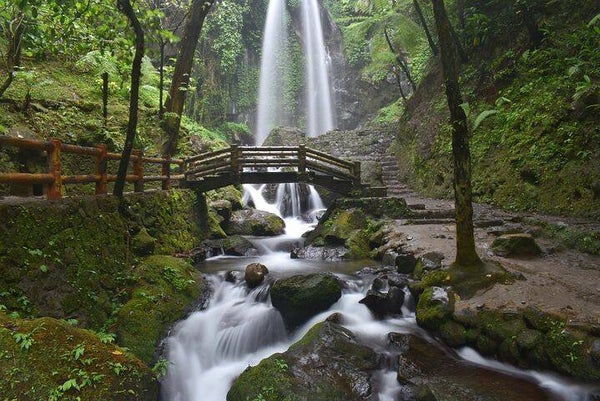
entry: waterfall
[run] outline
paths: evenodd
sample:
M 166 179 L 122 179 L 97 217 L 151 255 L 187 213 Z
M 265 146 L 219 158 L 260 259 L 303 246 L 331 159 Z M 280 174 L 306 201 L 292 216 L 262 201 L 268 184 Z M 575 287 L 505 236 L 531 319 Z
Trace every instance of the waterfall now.
M 334 128 L 334 116 L 328 67 L 331 63 L 325 49 L 323 30 L 319 6 L 316 0 L 302 0 L 302 20 L 304 39 L 304 50 L 306 59 L 307 99 L 307 133 L 309 137 L 314 137 L 324 133 Z
M 258 111 L 255 143 L 261 146 L 273 128 L 286 123 L 284 105 L 282 101 L 289 72 L 288 45 L 288 29 L 285 0 L 270 0 L 268 8 L 266 21 L 263 36 L 261 65 L 259 82 Z

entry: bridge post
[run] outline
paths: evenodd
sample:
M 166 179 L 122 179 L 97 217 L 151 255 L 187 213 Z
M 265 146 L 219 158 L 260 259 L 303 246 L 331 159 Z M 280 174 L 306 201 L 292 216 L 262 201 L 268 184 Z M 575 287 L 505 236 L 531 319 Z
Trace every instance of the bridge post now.
M 162 190 L 169 190 L 171 186 L 171 162 L 170 164 L 171 156 L 169 155 L 165 155 L 164 154 L 163 159 L 165 159 L 162 164 L 162 176 L 165 177 L 161 182 L 162 184 Z
M 46 185 L 46 195 L 48 200 L 61 199 L 62 197 L 62 186 L 63 188 L 61 170 L 61 140 L 52 137 L 47 143 L 46 148 L 48 160 L 48 171 L 53 177 L 53 181 Z
M 236 177 L 236 181 L 239 181 L 240 174 L 241 172 L 241 168 L 240 161 L 241 151 L 238 144 L 232 144 L 230 148 L 231 149 L 230 160 L 232 174 Z
M 135 157 L 133 164 L 133 174 L 138 177 L 134 183 L 134 192 L 144 192 L 144 175 L 143 162 L 142 157 L 143 159 L 143 154 L 142 150 L 135 150 L 132 152 Z
M 361 162 L 357 161 L 355 161 L 353 167 L 354 185 L 358 187 L 361 183 Z
M 107 144 L 101 144 L 97 147 L 100 152 L 95 161 L 95 175 L 101 177 L 96 183 L 96 187 L 95 191 L 96 195 L 107 194 L 107 158 L 106 160 L 107 152 Z
M 306 145 L 304 144 L 300 144 L 298 148 L 298 163 L 299 161 L 298 168 L 298 172 L 301 173 L 305 173 L 306 171 L 306 154 L 307 156 L 306 149 Z

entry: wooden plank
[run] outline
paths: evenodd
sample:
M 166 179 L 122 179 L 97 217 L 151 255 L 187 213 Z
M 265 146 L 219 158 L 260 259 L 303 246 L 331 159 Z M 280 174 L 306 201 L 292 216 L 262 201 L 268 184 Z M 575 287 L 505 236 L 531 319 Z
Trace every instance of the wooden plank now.
M 191 175 L 200 173 L 213 170 L 214 169 L 227 166 L 226 167 L 230 168 L 230 162 L 228 161 L 222 161 L 224 162 L 209 164 L 211 165 L 200 165 L 197 168 L 186 171 L 185 175 Z
M 351 180 L 355 177 L 351 174 L 332 168 L 307 160 L 306 164 L 308 169 L 310 169 L 324 173 L 332 176 Z
M 242 152 L 261 152 L 284 151 L 291 151 L 296 152 L 298 151 L 298 147 L 282 146 L 241 146 L 240 148 Z
M 11 136 L 0 135 L 0 145 L 6 145 L 15 146 L 21 148 L 35 149 L 42 150 L 46 150 L 47 143 L 46 141 L 30 139 L 10 137 Z
M 95 183 L 100 181 L 102 177 L 101 175 L 72 175 L 68 176 L 63 176 L 62 179 L 63 183 L 67 184 L 90 183 Z
M 8 183 L 31 184 L 47 184 L 53 182 L 54 178 L 52 174 L 22 173 L 0 173 L 0 183 Z
M 215 151 L 202 153 L 192 157 L 185 159 L 184 160 L 186 164 L 195 163 L 193 162 L 199 161 L 205 158 L 213 157 L 218 156 L 224 154 L 228 154 L 231 152 L 231 148 L 226 148 Z
M 95 147 L 85 147 L 76 145 L 66 144 L 61 144 L 61 148 L 62 152 L 72 154 L 86 155 L 93 156 L 99 156 L 101 152 L 99 148 Z
M 307 156 L 308 157 L 317 156 L 333 163 L 343 165 L 341 166 L 345 166 L 349 169 L 352 168 L 353 163 L 333 156 L 323 152 L 310 148 L 306 148 Z

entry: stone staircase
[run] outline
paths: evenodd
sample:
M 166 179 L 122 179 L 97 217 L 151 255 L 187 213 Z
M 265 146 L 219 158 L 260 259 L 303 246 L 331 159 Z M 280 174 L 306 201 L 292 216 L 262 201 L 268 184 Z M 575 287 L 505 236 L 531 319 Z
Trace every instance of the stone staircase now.
M 377 129 L 366 129 L 353 131 L 334 131 L 316 138 L 310 138 L 307 145 L 332 154 L 336 156 L 356 161 L 376 163 L 381 166 L 381 177 L 383 184 L 387 189 L 387 196 L 404 198 L 415 214 L 414 218 L 402 220 L 401 224 L 419 225 L 424 224 L 454 224 L 454 206 L 452 201 L 426 198 L 420 196 L 410 189 L 398 176 L 399 170 L 396 157 L 388 153 L 393 140 L 393 135 Z

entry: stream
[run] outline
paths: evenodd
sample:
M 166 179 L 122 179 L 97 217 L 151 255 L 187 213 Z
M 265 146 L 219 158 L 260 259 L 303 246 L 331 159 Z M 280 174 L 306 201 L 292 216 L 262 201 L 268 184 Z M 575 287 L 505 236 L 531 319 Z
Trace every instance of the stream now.
M 284 216 L 287 229 L 284 235 L 273 238 L 249 238 L 259 250 L 259 256 L 250 258 L 217 256 L 206 261 L 200 266 L 211 288 L 211 298 L 206 308 L 193 313 L 173 329 L 165 344 L 165 352 L 169 361 L 168 371 L 161 384 L 161 401 L 224 401 L 231 385 L 237 376 L 249 366 L 253 366 L 272 354 L 285 351 L 314 325 L 337 311 L 342 315 L 342 323 L 364 343 L 378 352 L 385 353 L 388 332 L 411 333 L 434 342 L 416 323 L 414 312 L 414 301 L 406 289 L 402 316 L 376 320 L 366 306 L 359 303 L 371 284 L 372 277 L 354 275 L 357 271 L 366 266 L 369 262 L 329 262 L 309 260 L 292 260 L 289 256 L 289 248 L 302 243 L 301 234 L 311 229 L 316 223 L 316 219 L 306 222 L 306 216 L 316 216 L 315 209 L 301 215 L 300 207 L 294 207 L 290 216 Z M 342 297 L 327 311 L 316 316 L 292 333 L 287 333 L 281 315 L 271 304 L 269 294 L 270 283 L 279 278 L 328 270 L 345 283 Z M 581 401 L 592 400 L 585 385 L 576 384 L 555 375 L 523 370 L 483 358 L 473 350 L 467 348 L 456 351 L 459 357 L 476 365 L 535 383 L 548 392 L 550 400 Z M 396 378 L 396 371 L 384 369 L 373 374 L 374 394 L 369 400 L 390 401 L 401 400 L 400 394 L 402 389 Z M 263 199 L 261 187 L 249 187 L 246 192 L 246 201 L 252 200 L 256 206 L 279 214 L 285 194 L 298 192 L 285 189 L 278 191 L 276 203 L 271 204 Z M 260 262 L 269 268 L 268 281 L 250 291 L 243 279 L 244 268 L 251 262 Z M 232 283 L 225 280 L 226 273 L 233 271 L 241 280 Z M 317 198 L 308 203 L 317 209 L 323 206 Z

